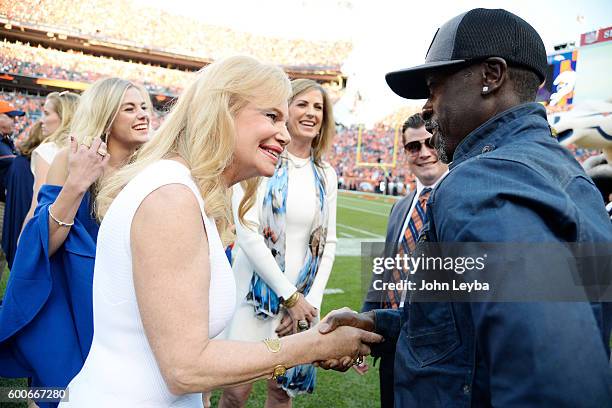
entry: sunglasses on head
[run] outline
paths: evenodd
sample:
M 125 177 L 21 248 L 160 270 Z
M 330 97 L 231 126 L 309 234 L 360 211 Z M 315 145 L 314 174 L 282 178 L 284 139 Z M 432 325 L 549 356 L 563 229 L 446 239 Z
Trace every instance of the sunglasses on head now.
M 408 154 L 415 155 L 419 153 L 422 148 L 423 143 L 427 148 L 435 149 L 435 147 L 433 143 L 432 137 L 429 138 L 424 140 L 419 141 L 415 141 L 409 142 L 404 145 L 404 149 Z

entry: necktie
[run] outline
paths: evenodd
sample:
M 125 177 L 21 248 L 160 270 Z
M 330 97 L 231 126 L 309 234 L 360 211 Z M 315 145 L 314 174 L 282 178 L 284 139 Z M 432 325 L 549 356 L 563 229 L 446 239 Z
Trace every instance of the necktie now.
M 398 247 L 398 254 L 401 258 L 405 254 L 411 255 L 414 251 L 419 238 L 419 234 L 426 221 L 426 211 L 425 213 L 426 204 L 431 192 L 432 188 L 425 188 L 419 194 L 403 237 Z M 387 293 L 388 297 L 386 308 L 398 309 L 401 299 L 401 291 L 388 289 Z M 392 277 L 393 282 L 397 283 L 405 278 L 405 274 L 403 270 L 395 268 L 393 272 Z

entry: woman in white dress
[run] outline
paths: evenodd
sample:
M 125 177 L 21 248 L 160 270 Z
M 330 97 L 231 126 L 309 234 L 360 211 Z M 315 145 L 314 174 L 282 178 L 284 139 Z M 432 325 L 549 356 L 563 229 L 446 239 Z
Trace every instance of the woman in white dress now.
M 31 154 L 31 170 L 34 176 L 33 196 L 30 209 L 23 223 L 24 226 L 31 219 L 38 204 L 38 193 L 42 185 L 46 182 L 47 174 L 56 154 L 63 148 L 69 146 L 69 139 L 68 134 L 74 113 L 77 107 L 79 100 L 79 95 L 66 91 L 60 93 L 56 92 L 52 92 L 47 96 L 43 108 L 42 129 L 44 140 Z
M 235 282 L 222 244 L 231 238 L 231 185 L 258 176 L 271 176 L 289 138 L 286 125 L 290 86 L 285 73 L 276 66 L 263 64 L 249 57 L 230 57 L 205 67 L 185 90 L 153 139 L 139 151 L 134 162 L 117 171 L 99 192 L 97 199 L 97 214 L 102 220 L 98 241 L 93 288 L 94 334 L 91 350 L 81 371 L 69 385 L 70 402 L 61 403 L 61 407 L 202 407 L 201 392 L 272 376 L 281 377 L 289 367 L 340 356 L 359 356 L 369 352 L 368 343 L 381 341 L 381 336 L 346 326 L 324 336 L 313 330 L 280 339 L 270 339 L 263 342 L 243 342 L 212 339 L 224 329 L 235 308 Z M 240 215 L 248 210 L 252 197 L 247 193 L 241 203 Z M 247 192 L 255 193 L 257 179 L 245 182 Z
M 288 125 L 291 141 L 273 177 L 263 182 L 258 190 L 256 204 L 245 216 L 250 225 L 244 226 L 237 222 L 236 254 L 233 269 L 237 281 L 238 293 L 237 311 L 225 334 L 229 339 L 253 341 L 271 337 L 280 337 L 307 329 L 318 320 L 324 290 L 330 275 L 335 255 L 336 239 L 336 216 L 337 178 L 335 170 L 321 158 L 331 144 L 336 133 L 331 104 L 325 90 L 315 81 L 304 79 L 292 80 L 292 96 L 290 100 Z M 309 365 L 292 368 L 281 382 L 269 380 L 266 407 L 291 407 L 291 397 L 300 393 L 313 392 L 316 378 L 316 369 Z M 252 389 L 251 383 L 227 389 L 220 401 L 220 407 L 243 407 Z M 233 200 L 236 208 L 244 191 L 236 185 Z

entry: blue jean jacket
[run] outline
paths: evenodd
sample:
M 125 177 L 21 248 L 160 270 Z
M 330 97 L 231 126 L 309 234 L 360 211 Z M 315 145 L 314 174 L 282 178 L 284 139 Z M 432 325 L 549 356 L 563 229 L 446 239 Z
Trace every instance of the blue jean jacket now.
M 376 330 L 392 344 L 396 340 L 395 381 L 395 405 L 399 407 L 594 407 L 612 406 L 611 375 L 603 339 L 611 335 L 606 305 L 575 302 L 487 303 L 439 303 L 412 303 L 402 310 L 376 310 Z M 428 222 L 423 231 L 424 239 L 434 242 L 516 242 L 527 243 L 550 242 L 612 242 L 612 225 L 607 217 L 599 192 L 577 162 L 551 135 L 544 107 L 535 103 L 517 106 L 494 117 L 469 134 L 456 149 L 449 173 L 432 194 L 427 206 Z

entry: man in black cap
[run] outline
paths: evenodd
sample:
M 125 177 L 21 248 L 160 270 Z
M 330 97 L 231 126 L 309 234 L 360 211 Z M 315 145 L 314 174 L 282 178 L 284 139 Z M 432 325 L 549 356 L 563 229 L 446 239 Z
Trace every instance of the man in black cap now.
M 552 138 L 543 106 L 534 102 L 537 89 L 545 77 L 546 51 L 540 36 L 527 22 L 504 10 L 474 9 L 449 20 L 436 33 L 423 65 L 387 74 L 387 82 L 393 91 L 406 98 L 427 99 L 422 112 L 434 137 L 442 159 L 450 163 L 449 173 L 432 192 L 427 205 L 427 224 L 424 228 L 424 240 L 433 242 L 522 243 L 546 243 L 589 242 L 612 243 L 612 228 L 597 190 L 575 159 Z M 586 302 L 541 302 L 526 302 L 412 302 L 400 310 L 378 310 L 361 314 L 341 312 L 332 315 L 318 326 L 322 333 L 328 332 L 340 325 L 353 325 L 378 332 L 385 337 L 385 348 L 396 342 L 395 379 L 395 407 L 480 407 L 503 406 L 526 407 L 595 407 L 612 406 L 611 383 L 608 354 L 610 335 L 609 326 L 600 304 L 590 305 Z M 526 275 L 520 270 L 508 279 L 522 279 Z M 323 368 L 337 362 L 325 362 Z

